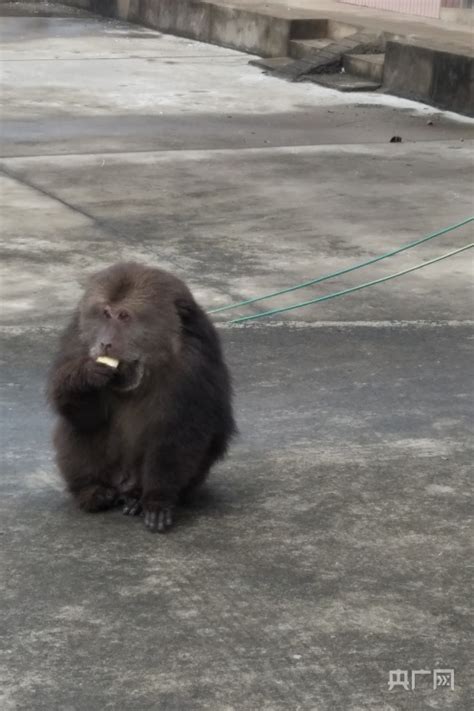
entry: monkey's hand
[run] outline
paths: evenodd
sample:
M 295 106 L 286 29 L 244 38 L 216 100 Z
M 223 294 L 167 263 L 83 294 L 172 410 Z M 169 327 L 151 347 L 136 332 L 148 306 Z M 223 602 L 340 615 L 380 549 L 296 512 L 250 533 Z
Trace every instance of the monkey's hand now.
M 67 362 L 57 369 L 54 374 L 49 386 L 49 397 L 55 408 L 60 414 L 68 419 L 79 428 L 88 430 L 95 429 L 104 423 L 107 418 L 107 412 L 97 396 L 100 391 L 108 385 L 115 374 L 114 369 L 96 362 L 91 358 L 82 358 Z
M 173 524 L 173 507 L 169 506 L 160 506 L 155 504 L 153 505 L 145 505 L 144 510 L 145 520 L 145 526 L 152 532 L 165 533 Z
M 107 365 L 96 361 L 89 357 L 84 363 L 82 367 L 82 373 L 84 380 L 84 384 L 88 387 L 94 389 L 101 389 L 110 383 L 116 374 L 114 369 Z

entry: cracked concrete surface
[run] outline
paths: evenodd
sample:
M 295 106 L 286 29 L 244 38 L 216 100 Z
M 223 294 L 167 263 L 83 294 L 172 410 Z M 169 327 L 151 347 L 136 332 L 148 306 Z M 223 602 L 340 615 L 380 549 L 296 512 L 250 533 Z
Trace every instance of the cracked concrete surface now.
M 63 492 L 53 465 L 43 394 L 44 378 L 57 335 L 89 270 L 125 256 L 163 265 L 185 277 L 203 304 L 212 307 L 288 285 L 367 258 L 466 217 L 472 210 L 472 122 L 379 94 L 347 97 L 314 86 L 292 85 L 265 77 L 247 64 L 249 56 L 59 9 L 63 17 L 2 17 L 3 112 L 0 168 L 2 208 L 2 576 L 2 710 L 93 711 L 107 709 L 318 711 L 468 710 L 472 635 L 470 545 L 472 436 L 472 264 L 470 252 L 372 290 L 246 327 L 219 326 L 235 381 L 240 438 L 192 507 L 182 510 L 177 528 L 165 538 L 148 535 L 140 520 L 131 521 L 116 513 L 88 517 L 77 512 Z M 473 241 L 469 227 L 370 268 L 374 278 Z M 433 690 L 426 677 L 415 691 L 387 690 L 389 669 L 455 668 L 455 690 Z M 311 296 L 368 279 L 365 270 L 309 290 Z M 308 292 L 300 292 L 277 302 L 292 303 Z M 404 136 L 403 144 L 387 143 L 394 133 Z

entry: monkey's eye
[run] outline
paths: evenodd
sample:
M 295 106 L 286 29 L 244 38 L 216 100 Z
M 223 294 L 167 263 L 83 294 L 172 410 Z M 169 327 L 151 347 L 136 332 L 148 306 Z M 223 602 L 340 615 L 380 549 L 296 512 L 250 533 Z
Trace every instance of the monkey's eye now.
M 129 312 L 123 310 L 118 313 L 118 318 L 119 320 L 124 322 L 129 321 L 131 317 L 130 316 Z

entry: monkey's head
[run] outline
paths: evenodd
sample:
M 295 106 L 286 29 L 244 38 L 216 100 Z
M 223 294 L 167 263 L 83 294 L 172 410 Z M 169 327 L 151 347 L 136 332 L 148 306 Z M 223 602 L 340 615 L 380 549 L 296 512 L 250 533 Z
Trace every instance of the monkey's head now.
M 79 306 L 79 318 L 80 338 L 87 347 L 90 356 L 95 359 L 100 356 L 107 356 L 119 361 L 117 384 L 123 391 L 137 388 L 145 373 L 165 367 L 178 357 L 182 342 L 182 321 L 180 317 L 184 305 L 192 309 L 195 303 L 188 289 L 179 279 L 164 271 L 135 263 L 118 263 L 92 276 Z

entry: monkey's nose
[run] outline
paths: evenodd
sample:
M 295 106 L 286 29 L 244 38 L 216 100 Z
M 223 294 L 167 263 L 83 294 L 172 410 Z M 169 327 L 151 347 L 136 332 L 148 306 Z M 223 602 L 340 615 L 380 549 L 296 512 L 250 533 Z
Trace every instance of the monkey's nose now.
M 112 344 L 110 343 L 105 343 L 101 342 L 100 344 L 102 353 L 106 355 L 109 353 L 112 347 Z

